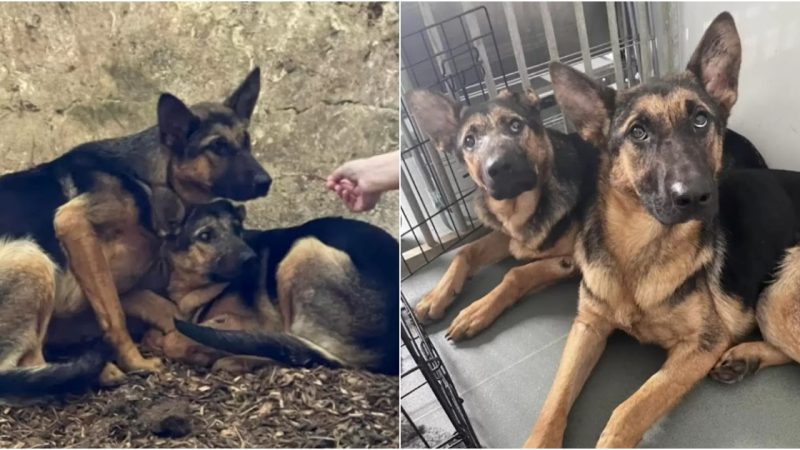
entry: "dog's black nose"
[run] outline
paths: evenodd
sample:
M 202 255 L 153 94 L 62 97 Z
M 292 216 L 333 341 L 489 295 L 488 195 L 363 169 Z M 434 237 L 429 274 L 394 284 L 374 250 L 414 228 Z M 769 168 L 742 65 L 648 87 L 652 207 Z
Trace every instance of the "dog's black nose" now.
M 707 183 L 700 181 L 695 182 L 677 182 L 672 185 L 670 189 L 674 204 L 678 209 L 687 210 L 704 207 L 708 204 L 712 197 L 711 186 Z
M 488 175 L 493 178 L 509 173 L 512 169 L 513 165 L 509 158 L 499 158 L 492 161 L 488 164 L 487 171 Z
M 265 195 L 269 190 L 272 181 L 270 177 L 267 173 L 259 173 L 254 176 L 253 181 L 254 186 L 257 193 L 261 195 Z
M 239 259 L 243 265 L 247 265 L 255 263 L 257 259 L 257 256 L 253 250 L 248 248 L 240 253 Z

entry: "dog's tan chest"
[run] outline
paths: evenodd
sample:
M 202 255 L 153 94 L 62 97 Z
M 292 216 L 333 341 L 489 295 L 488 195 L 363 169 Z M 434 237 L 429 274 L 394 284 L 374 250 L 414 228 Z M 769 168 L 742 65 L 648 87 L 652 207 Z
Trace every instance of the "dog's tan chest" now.
M 524 192 L 515 198 L 507 200 L 496 200 L 487 196 L 486 203 L 487 208 L 502 226 L 502 231 L 513 239 L 524 243 L 526 234 L 525 231 L 529 226 L 528 222 L 530 218 L 534 213 L 539 200 L 539 196 L 540 190 L 536 190 Z

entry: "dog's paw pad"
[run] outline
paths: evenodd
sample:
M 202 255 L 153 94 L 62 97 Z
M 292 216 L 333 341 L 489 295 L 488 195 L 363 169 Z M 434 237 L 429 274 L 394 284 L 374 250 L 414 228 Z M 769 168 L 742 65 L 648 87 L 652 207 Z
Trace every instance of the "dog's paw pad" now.
M 739 359 L 727 358 L 719 364 L 710 372 L 710 376 L 717 381 L 728 384 L 731 384 L 739 382 L 746 376 L 754 372 L 758 368 L 758 363 L 754 361 L 750 361 L 743 359 Z

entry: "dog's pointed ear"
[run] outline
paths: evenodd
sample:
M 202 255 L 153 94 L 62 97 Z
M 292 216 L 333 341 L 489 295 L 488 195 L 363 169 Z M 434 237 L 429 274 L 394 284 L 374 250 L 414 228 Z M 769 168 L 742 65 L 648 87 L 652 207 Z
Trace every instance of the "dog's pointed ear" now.
M 457 102 L 441 94 L 426 90 L 414 90 L 405 95 L 408 107 L 417 124 L 434 142 L 439 151 L 453 151 L 456 135 L 458 130 L 461 107 Z
M 742 52 L 740 39 L 732 16 L 726 11 L 717 16 L 705 32 L 693 54 L 687 66 L 687 70 L 695 75 L 707 91 L 717 102 L 724 111 L 726 119 L 737 99 L 738 79 Z
M 600 85 L 584 74 L 566 65 L 554 61 L 550 66 L 550 72 L 556 99 L 566 117 L 570 119 L 576 127 L 579 135 L 585 140 L 600 148 L 604 148 L 607 143 L 610 131 L 610 124 L 616 94 L 613 89 Z
M 498 99 L 513 100 L 517 100 L 524 106 L 530 108 L 538 108 L 540 100 L 538 95 L 534 89 L 530 88 L 526 88 L 522 94 L 519 94 L 509 89 L 501 91 L 497 96 Z
M 249 120 L 255 108 L 256 103 L 258 99 L 260 90 L 260 69 L 257 65 L 248 75 L 239 87 L 225 100 L 224 104 L 233 110 L 238 117 Z
M 161 143 L 174 152 L 182 154 L 190 135 L 196 128 L 199 120 L 183 102 L 176 97 L 167 93 L 163 93 L 159 98 L 157 106 L 157 118 Z

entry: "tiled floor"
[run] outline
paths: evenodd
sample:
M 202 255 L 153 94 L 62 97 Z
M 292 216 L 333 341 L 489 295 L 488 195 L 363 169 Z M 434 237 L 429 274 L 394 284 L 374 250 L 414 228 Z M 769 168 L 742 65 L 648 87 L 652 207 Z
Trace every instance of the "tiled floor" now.
M 460 309 L 489 291 L 516 262 L 506 261 L 498 265 L 485 269 L 468 282 L 463 292 L 450 309 L 444 320 L 426 328 L 456 383 L 481 444 L 486 447 L 518 447 L 524 442 L 549 390 L 576 306 L 577 283 L 570 282 L 524 298 L 487 330 L 474 339 L 453 345 L 444 339 L 445 329 Z M 640 447 L 797 447 L 800 440 L 800 366 L 794 365 L 770 368 L 736 385 L 723 385 L 709 379 L 705 380 L 681 402 L 679 406 L 648 433 Z M 620 333 L 613 335 L 603 356 L 577 401 L 570 416 L 564 444 L 570 447 L 592 447 L 615 406 L 636 390 L 663 362 L 664 352 L 659 348 L 642 345 Z M 403 283 L 403 292 L 412 305 L 434 286 L 455 254 L 450 251 Z M 432 397 L 416 399 L 406 407 L 419 424 L 426 424 L 427 417 L 434 417 L 435 401 Z M 439 418 L 430 424 L 440 428 Z

